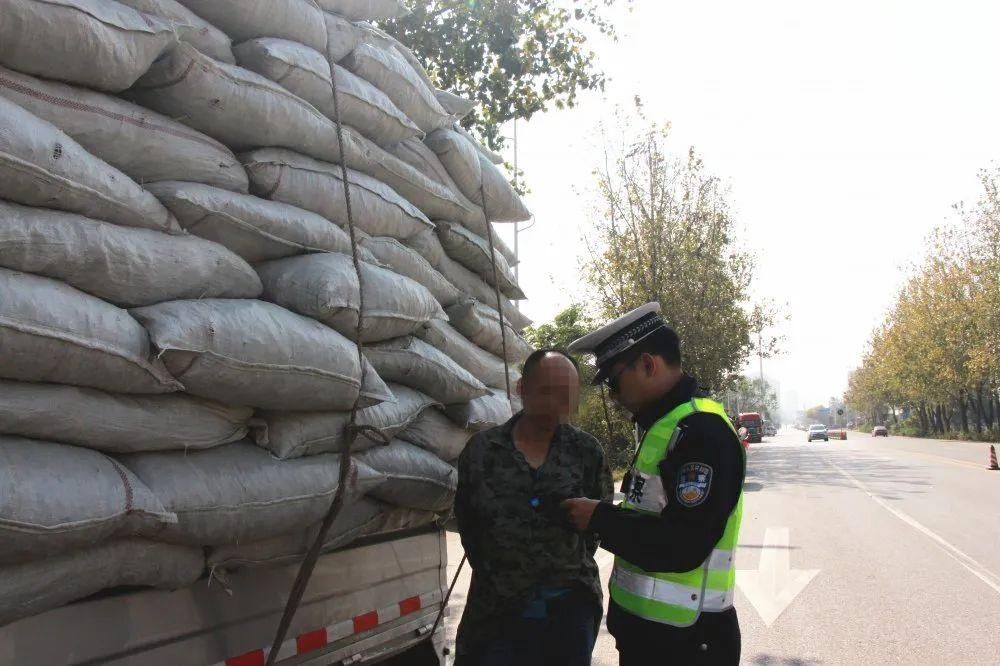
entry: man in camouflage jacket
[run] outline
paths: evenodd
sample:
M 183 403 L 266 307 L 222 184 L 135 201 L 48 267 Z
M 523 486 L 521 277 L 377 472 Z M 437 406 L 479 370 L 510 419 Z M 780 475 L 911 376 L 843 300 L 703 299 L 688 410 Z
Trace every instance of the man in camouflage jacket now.
M 475 435 L 459 460 L 459 479 L 455 510 L 462 541 L 474 573 L 458 635 L 456 666 L 588 666 L 602 615 L 602 593 L 598 567 L 593 556 L 598 545 L 594 537 L 573 532 L 558 505 L 562 499 L 580 496 L 609 501 L 613 495 L 611 477 L 601 445 L 594 437 L 567 424 L 578 402 L 579 380 L 574 361 L 560 352 L 542 349 L 526 360 L 519 390 L 525 407 L 506 424 Z

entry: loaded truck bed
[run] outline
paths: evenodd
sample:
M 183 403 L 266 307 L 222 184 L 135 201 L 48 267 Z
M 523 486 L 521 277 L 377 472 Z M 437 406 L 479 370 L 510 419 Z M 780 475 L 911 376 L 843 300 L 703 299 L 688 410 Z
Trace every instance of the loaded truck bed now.
M 218 578 L 207 577 L 188 589 L 176 591 L 119 591 L 86 599 L 0 628 L 0 664 L 100 664 L 158 666 L 263 666 L 299 566 L 295 564 L 247 569 Z M 277 660 L 282 666 L 375 662 L 414 648 L 431 655 L 429 640 L 435 643 L 434 655 L 442 655 L 440 626 L 434 637 L 429 636 L 446 591 L 447 546 L 443 530 L 384 536 L 320 557 Z

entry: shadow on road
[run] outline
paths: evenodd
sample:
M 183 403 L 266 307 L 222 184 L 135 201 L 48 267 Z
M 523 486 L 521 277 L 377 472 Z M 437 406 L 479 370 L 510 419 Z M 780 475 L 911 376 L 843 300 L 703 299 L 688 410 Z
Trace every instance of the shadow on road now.
M 918 473 L 911 467 L 853 451 L 828 449 L 820 450 L 786 447 L 764 447 L 756 450 L 749 462 L 744 490 L 748 492 L 760 491 L 765 487 L 855 487 L 851 481 L 832 467 L 831 463 L 836 464 L 860 480 L 879 482 L 880 496 L 884 499 L 899 499 L 899 495 L 926 492 L 932 485 L 927 476 Z

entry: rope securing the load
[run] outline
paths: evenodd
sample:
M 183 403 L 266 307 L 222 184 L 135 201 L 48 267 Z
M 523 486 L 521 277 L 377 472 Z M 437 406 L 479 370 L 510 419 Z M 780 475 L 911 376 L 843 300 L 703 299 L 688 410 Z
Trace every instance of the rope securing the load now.
M 326 537 L 345 504 L 347 487 L 353 468 L 351 453 L 355 437 L 364 434 L 385 441 L 383 434 L 368 426 L 358 426 L 356 422 L 364 390 L 366 375 L 366 362 L 363 354 L 362 337 L 365 306 L 363 279 L 351 203 L 349 176 L 347 167 L 338 91 L 336 85 L 336 67 L 330 57 L 331 86 L 344 192 L 348 230 L 350 238 L 353 264 L 358 281 L 359 293 L 358 319 L 355 333 L 357 356 L 360 369 L 360 381 L 358 393 L 351 408 L 349 421 L 345 428 L 344 448 L 341 452 L 338 485 L 330 506 L 321 524 L 315 539 L 300 567 L 288 599 L 266 662 L 267 666 L 274 665 L 322 550 Z
M 493 284 L 499 319 L 503 357 L 505 372 L 506 393 L 508 401 L 513 411 L 509 364 L 507 351 L 505 323 L 502 305 L 502 296 L 500 291 L 494 237 L 494 233 L 487 209 L 484 181 L 481 174 L 480 191 L 481 205 L 486 226 L 491 258 L 493 278 Z M 430 634 L 432 637 L 440 623 L 445 609 L 459 577 L 467 560 L 468 555 L 464 553 L 451 582 L 449 589 L 436 618 Z

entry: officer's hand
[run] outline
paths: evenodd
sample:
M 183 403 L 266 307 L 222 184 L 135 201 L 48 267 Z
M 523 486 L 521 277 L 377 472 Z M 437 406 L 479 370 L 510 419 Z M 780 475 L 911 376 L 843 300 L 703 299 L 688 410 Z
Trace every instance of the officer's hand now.
M 560 507 L 566 512 L 567 519 L 574 528 L 580 531 L 586 531 L 589 527 L 594 512 L 600 501 L 584 498 L 574 498 L 565 500 L 560 503 Z

